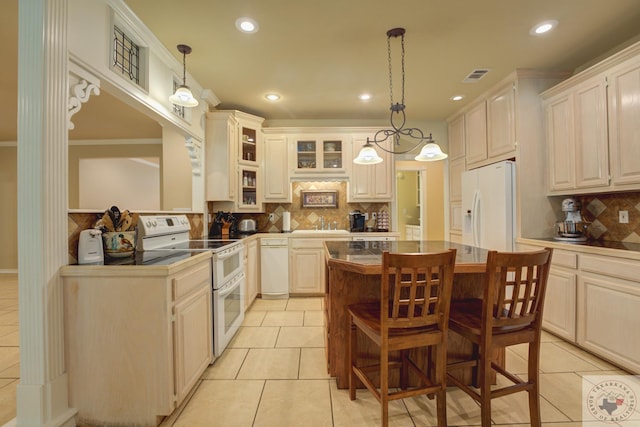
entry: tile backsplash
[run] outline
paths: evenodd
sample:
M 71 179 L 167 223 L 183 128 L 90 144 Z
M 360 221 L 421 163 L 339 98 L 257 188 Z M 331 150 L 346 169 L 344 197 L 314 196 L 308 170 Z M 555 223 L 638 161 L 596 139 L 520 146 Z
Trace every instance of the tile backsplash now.
M 292 203 L 283 204 L 271 203 L 265 204 L 265 214 L 250 214 L 238 215 L 242 218 L 254 218 L 259 232 L 282 232 L 282 213 L 289 211 L 291 217 L 290 224 L 291 230 L 302 229 L 308 229 L 313 230 L 316 226 L 320 228 L 322 216 L 326 227 L 330 224 L 333 229 L 336 224 L 338 229 L 349 229 L 349 212 L 356 210 L 370 214 L 374 212 L 385 211 L 390 212 L 389 203 L 347 203 L 347 183 L 343 181 L 320 181 L 316 182 L 292 182 Z M 337 190 L 337 207 L 302 207 L 301 194 L 302 190 Z M 375 221 L 370 218 L 366 225 L 375 227 Z M 269 221 L 269 213 L 274 213 L 274 222 Z
M 627 193 L 618 193 L 587 195 L 580 197 L 582 204 L 582 211 L 583 219 L 590 224 L 587 231 L 588 237 L 598 240 L 614 241 L 632 243 L 640 243 L 640 192 L 629 192 Z M 628 223 L 619 223 L 619 211 L 628 211 Z
M 78 242 L 81 231 L 86 229 L 93 228 L 98 219 L 102 216 L 102 213 L 78 212 L 68 213 L 68 244 L 69 264 L 73 264 L 77 263 L 78 249 Z M 199 239 L 203 237 L 204 219 L 203 214 L 197 214 L 186 212 L 175 212 L 186 215 L 190 223 L 190 239 Z M 146 213 L 145 211 L 144 215 L 154 215 L 154 213 Z

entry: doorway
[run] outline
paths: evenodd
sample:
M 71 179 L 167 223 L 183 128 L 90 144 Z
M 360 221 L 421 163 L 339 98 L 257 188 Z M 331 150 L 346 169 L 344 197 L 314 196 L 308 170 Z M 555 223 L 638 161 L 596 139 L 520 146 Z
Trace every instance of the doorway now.
M 392 220 L 394 224 L 393 229 L 400 233 L 400 240 L 444 240 L 445 216 L 444 191 L 444 162 L 430 162 L 402 161 L 395 162 L 396 169 L 395 180 L 395 198 L 392 207 Z

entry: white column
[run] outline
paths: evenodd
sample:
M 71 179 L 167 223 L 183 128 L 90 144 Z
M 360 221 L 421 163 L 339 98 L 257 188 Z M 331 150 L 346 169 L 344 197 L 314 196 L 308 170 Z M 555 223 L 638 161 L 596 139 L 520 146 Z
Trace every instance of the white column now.
M 18 254 L 20 346 L 20 382 L 17 388 L 17 426 L 73 426 L 75 410 L 69 409 L 64 357 L 62 285 L 58 269 L 68 261 L 67 246 L 67 171 L 68 157 L 67 110 L 68 88 L 67 65 L 67 0 L 19 0 L 18 106 Z

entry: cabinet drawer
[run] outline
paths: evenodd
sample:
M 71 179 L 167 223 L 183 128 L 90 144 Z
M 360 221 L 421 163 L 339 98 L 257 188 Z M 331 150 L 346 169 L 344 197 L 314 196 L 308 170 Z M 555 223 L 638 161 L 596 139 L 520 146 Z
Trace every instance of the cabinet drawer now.
M 620 278 L 636 282 L 640 282 L 640 262 L 629 260 L 624 260 L 608 257 L 589 255 L 581 255 L 581 265 L 580 267 L 582 271 L 606 275 L 613 277 Z
M 315 239 L 297 239 L 293 238 L 295 239 L 291 239 L 291 246 L 293 249 L 310 248 L 323 248 L 323 243 L 325 239 L 321 238 Z
M 179 299 L 186 295 L 187 295 L 198 287 L 204 282 L 211 282 L 211 264 L 209 260 L 205 263 L 199 264 L 188 270 L 175 276 L 172 281 L 173 295 L 174 301 Z
M 558 266 L 575 269 L 577 268 L 577 254 L 575 253 L 556 249 L 553 253 L 552 260 L 552 264 Z

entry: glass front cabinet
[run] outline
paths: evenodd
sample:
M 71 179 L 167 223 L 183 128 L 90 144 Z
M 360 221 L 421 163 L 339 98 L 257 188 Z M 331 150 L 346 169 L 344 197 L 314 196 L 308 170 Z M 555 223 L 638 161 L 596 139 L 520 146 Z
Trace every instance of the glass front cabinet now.
M 238 207 L 247 211 L 261 211 L 261 191 L 259 191 L 259 181 L 260 183 L 259 171 L 257 168 L 248 166 L 239 166 L 239 178 L 240 196 L 238 202 Z
M 295 162 L 294 173 L 299 174 L 305 174 L 346 173 L 344 151 L 345 146 L 344 139 L 339 137 L 305 137 L 294 138 L 294 156 Z

